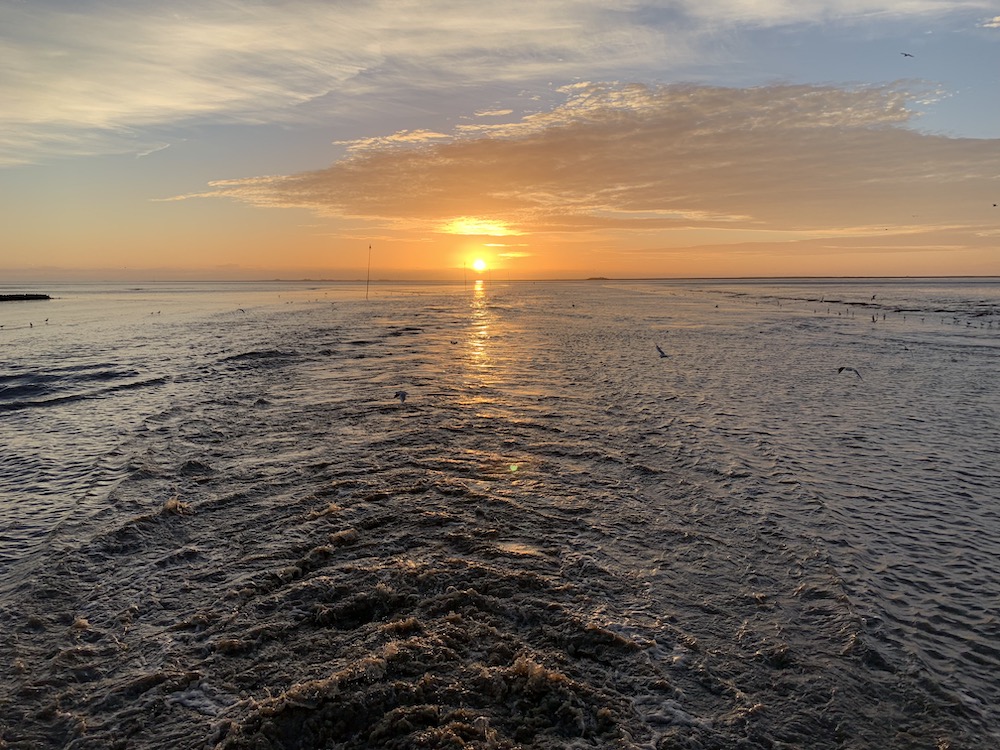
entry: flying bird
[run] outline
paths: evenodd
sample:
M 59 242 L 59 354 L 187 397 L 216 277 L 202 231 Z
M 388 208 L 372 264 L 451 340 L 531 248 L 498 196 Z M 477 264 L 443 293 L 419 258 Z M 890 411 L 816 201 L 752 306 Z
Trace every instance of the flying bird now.
M 399 390 L 394 393 L 393 398 L 399 398 L 401 404 L 405 402 L 408 393 L 404 390 Z
M 856 368 L 847 366 L 838 367 L 838 373 L 841 373 L 845 371 L 852 372 L 856 375 L 858 379 L 863 379 L 860 373 Z
M 656 346 L 655 344 L 657 352 L 658 351 L 660 358 L 664 358 L 668 357 L 668 356 L 657 343 Z
M 905 57 L 914 57 L 914 55 L 910 53 L 905 52 L 901 52 L 901 55 Z

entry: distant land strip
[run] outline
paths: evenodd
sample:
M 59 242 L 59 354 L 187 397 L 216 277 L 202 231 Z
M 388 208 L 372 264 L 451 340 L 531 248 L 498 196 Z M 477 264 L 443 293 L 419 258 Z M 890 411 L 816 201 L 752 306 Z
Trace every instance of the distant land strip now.
M 46 294 L 0 294 L 0 302 L 13 301 L 45 300 L 51 300 L 50 296 Z

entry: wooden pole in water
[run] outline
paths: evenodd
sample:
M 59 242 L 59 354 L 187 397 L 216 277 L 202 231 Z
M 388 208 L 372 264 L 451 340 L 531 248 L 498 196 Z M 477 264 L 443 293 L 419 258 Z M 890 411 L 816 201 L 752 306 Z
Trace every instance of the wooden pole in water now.
M 370 273 L 371 259 L 371 245 L 369 245 L 368 263 L 366 279 L 366 300 L 368 300 L 369 296 Z

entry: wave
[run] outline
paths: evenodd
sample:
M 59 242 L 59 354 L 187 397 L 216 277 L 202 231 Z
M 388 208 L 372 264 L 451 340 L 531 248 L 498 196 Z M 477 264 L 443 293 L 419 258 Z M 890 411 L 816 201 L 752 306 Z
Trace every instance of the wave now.
M 168 382 L 168 378 L 163 376 L 143 377 L 138 371 L 104 370 L 87 370 L 80 372 L 38 373 L 0 378 L 0 412 L 27 409 L 52 407 L 80 401 L 105 398 L 119 392 L 148 388 L 163 385 Z

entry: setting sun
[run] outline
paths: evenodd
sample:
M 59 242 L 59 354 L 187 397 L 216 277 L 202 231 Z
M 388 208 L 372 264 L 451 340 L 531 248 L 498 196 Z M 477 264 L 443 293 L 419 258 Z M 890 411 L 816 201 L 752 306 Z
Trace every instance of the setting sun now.
M 482 258 L 478 258 L 473 261 L 472 265 L 473 269 L 477 272 L 482 272 L 486 270 L 487 264 Z

